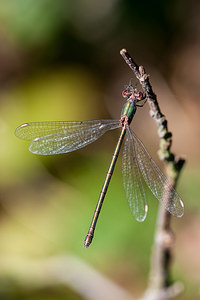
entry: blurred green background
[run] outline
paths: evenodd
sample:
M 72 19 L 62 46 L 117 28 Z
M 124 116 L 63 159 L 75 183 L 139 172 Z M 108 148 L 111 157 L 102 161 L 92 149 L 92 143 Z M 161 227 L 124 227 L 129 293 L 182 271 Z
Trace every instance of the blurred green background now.
M 1 0 L 0 5 L 0 162 L 0 299 L 52 300 L 59 299 L 87 299 L 86 288 L 91 281 L 90 288 L 95 294 L 95 284 L 100 273 L 120 287 L 135 296 L 141 295 L 147 286 L 151 250 L 158 206 L 157 200 L 148 192 L 149 212 L 146 222 L 139 224 L 133 219 L 126 201 L 121 178 L 121 162 L 119 158 L 105 201 L 92 245 L 87 251 L 82 246 L 118 136 L 118 131 L 108 133 L 98 141 L 87 147 L 66 155 L 43 157 L 35 156 L 28 151 L 28 143 L 17 139 L 14 135 L 15 128 L 23 123 L 31 121 L 62 120 L 87 120 L 109 118 L 119 118 L 123 103 L 121 93 L 124 87 L 134 76 L 119 54 L 121 48 L 126 48 L 137 63 L 145 66 L 154 90 L 157 95 L 162 112 L 167 116 L 169 128 L 173 134 L 173 151 L 178 155 L 183 155 L 187 160 L 178 184 L 178 190 L 185 204 L 185 216 L 181 219 L 173 219 L 173 226 L 176 236 L 176 243 L 174 251 L 173 278 L 181 280 L 185 286 L 185 291 L 178 299 L 196 299 L 200 297 L 200 219 L 199 174 L 200 158 L 199 122 L 200 106 L 199 102 L 200 90 L 200 1 L 175 0 L 171 1 L 91 0 L 5 0 Z M 149 109 L 147 103 L 144 108 L 138 110 L 133 122 L 132 127 L 159 165 L 156 154 L 159 142 L 157 137 L 155 124 L 148 114 Z

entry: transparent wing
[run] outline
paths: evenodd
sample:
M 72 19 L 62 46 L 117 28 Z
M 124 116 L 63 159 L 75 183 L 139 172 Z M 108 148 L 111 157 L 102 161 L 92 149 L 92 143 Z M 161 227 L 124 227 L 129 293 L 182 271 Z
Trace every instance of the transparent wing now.
M 124 187 L 129 205 L 131 211 L 137 221 L 141 222 L 145 220 L 147 213 L 148 208 L 147 203 L 144 187 L 142 181 L 141 175 L 136 157 L 135 147 L 134 142 L 134 137 L 131 132 L 129 126 L 126 131 L 125 141 L 122 158 L 122 174 Z
M 135 150 L 137 159 L 140 170 L 143 175 L 145 181 L 147 185 L 154 195 L 169 212 L 173 215 L 177 217 L 181 217 L 184 213 L 184 206 L 183 202 L 178 194 L 175 190 L 172 185 L 167 178 L 156 164 L 151 157 L 143 144 L 139 139 L 133 132 L 130 128 L 133 138 L 134 136 Z
M 96 140 L 106 132 L 106 131 L 114 129 L 119 127 L 119 120 L 94 120 L 92 121 L 71 121 L 67 121 L 59 122 L 61 121 L 51 122 L 32 122 L 23 124 L 16 129 L 15 134 L 19 138 L 32 141 L 29 147 L 29 149 L 32 153 L 42 155 L 51 155 L 65 153 L 73 151 L 85 146 L 92 142 Z

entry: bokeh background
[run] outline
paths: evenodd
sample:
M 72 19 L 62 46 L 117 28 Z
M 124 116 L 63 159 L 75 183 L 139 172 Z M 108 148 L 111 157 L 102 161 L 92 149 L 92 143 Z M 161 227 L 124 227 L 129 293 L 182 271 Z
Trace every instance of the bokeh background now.
M 158 203 L 148 191 L 149 213 L 145 223 L 138 224 L 131 215 L 126 201 L 121 178 L 121 162 L 119 158 L 100 217 L 93 243 L 87 251 L 83 247 L 83 243 L 118 135 L 118 131 L 108 133 L 98 141 L 87 147 L 66 155 L 43 157 L 35 156 L 28 151 L 28 143 L 17 139 L 14 135 L 15 128 L 21 124 L 30 121 L 61 120 L 87 120 L 109 118 L 119 118 L 123 103 L 121 92 L 131 77 L 135 83 L 134 76 L 119 54 L 121 48 L 127 48 L 136 62 L 145 66 L 158 99 L 162 112 L 167 116 L 169 128 L 173 134 L 173 151 L 187 159 L 177 187 L 185 204 L 185 216 L 181 219 L 173 219 L 173 227 L 176 237 L 172 270 L 172 279 L 183 281 L 186 291 L 177 299 L 200 299 L 200 202 L 199 191 L 200 141 L 199 137 L 200 111 L 199 99 L 200 95 L 200 4 L 198 0 L 139 1 L 127 0 L 37 0 L 1 0 L 0 5 L 0 269 L 0 299 L 52 300 L 89 298 L 88 291 L 100 296 L 98 282 L 102 281 L 101 290 L 108 289 L 107 284 L 113 282 L 116 288 L 125 290 L 135 297 L 143 293 L 147 285 Z M 159 142 L 157 136 L 156 127 L 149 115 L 148 103 L 144 108 L 138 110 L 133 122 L 132 127 L 159 165 L 156 154 Z M 118 299 L 111 293 L 110 299 Z

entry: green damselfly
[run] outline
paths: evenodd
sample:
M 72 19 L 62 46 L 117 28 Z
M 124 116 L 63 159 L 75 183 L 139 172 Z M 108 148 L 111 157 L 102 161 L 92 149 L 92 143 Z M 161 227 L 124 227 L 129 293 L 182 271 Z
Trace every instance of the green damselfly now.
M 135 114 L 137 107 L 144 105 L 141 101 L 145 99 L 142 93 L 135 88 L 130 83 L 122 93 L 123 97 L 127 99 L 123 107 L 120 120 L 103 120 L 81 121 L 32 122 L 23 124 L 17 128 L 15 132 L 16 136 L 22 139 L 31 141 L 29 149 L 32 153 L 40 155 L 52 155 L 70 152 L 81 148 L 91 143 L 96 140 L 106 132 L 117 128 L 121 128 L 120 135 L 109 167 L 103 184 L 90 227 L 84 242 L 84 247 L 88 247 L 92 241 L 97 221 L 114 169 L 123 140 L 125 139 L 122 157 L 122 177 L 127 199 L 132 213 L 136 220 L 140 222 L 145 220 L 148 209 L 144 186 L 142 180 L 142 175 L 147 185 L 154 195 L 171 214 L 177 217 L 181 217 L 184 213 L 184 205 L 180 197 L 167 178 L 153 160 L 143 144 L 134 133 L 129 126 Z

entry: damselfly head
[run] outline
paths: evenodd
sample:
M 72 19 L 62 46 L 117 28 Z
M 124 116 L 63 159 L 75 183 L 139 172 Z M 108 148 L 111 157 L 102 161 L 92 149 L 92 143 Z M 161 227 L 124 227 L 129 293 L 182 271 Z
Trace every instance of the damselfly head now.
M 132 86 L 131 81 L 130 81 L 129 85 L 125 86 L 125 88 L 122 93 L 122 96 L 125 98 L 130 98 L 128 97 L 134 98 L 138 100 L 142 100 L 144 98 L 143 93 L 137 90 L 136 85 L 135 86 L 135 87 Z
M 131 83 L 131 79 L 129 85 L 126 85 L 124 90 L 122 91 L 122 95 L 124 98 L 128 98 L 134 93 L 135 89 L 135 87 L 134 89 Z

